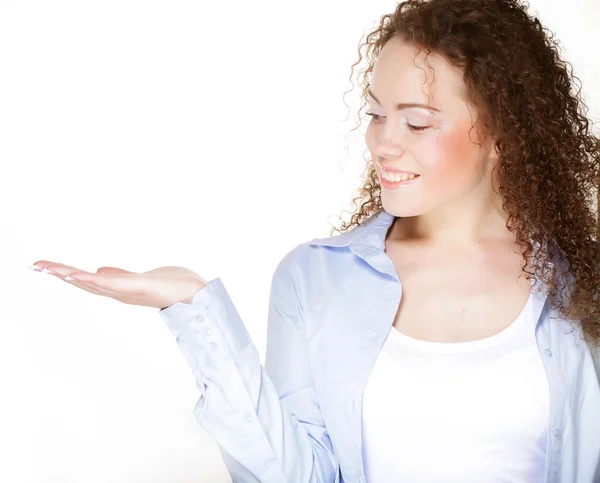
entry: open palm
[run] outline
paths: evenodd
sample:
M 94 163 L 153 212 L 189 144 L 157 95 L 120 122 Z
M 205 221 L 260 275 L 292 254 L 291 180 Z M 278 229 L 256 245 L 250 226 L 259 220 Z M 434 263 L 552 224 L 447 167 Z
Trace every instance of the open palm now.
M 201 277 L 191 270 L 183 267 L 173 266 L 160 267 L 143 273 L 137 273 L 114 267 L 100 267 L 96 273 L 83 271 L 71 266 L 49 261 L 41 260 L 34 263 L 31 268 L 35 270 L 50 273 L 67 282 L 91 293 L 112 298 L 116 300 L 127 304 L 160 308 L 166 308 L 178 302 L 191 303 L 195 294 L 208 284 Z

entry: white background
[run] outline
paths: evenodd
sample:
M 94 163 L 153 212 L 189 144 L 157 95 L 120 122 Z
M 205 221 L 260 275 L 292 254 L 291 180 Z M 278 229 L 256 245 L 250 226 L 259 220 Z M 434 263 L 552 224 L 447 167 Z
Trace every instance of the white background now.
M 348 80 L 360 37 L 397 4 L 392 1 L 305 0 L 300 2 L 266 0 L 221 2 L 135 0 L 69 1 L 0 1 L 0 202 L 2 207 L 0 265 L 2 314 L 0 330 L 0 481 L 15 483 L 174 483 L 231 481 L 215 443 L 191 415 L 199 394 L 193 376 L 157 309 L 127 305 L 83 291 L 51 276 L 26 269 L 41 258 L 64 263 L 89 271 L 108 265 L 141 272 L 165 265 L 187 266 L 208 280 L 221 276 L 264 362 L 268 292 L 273 269 L 284 254 L 300 242 L 328 235 L 359 187 L 365 147 L 360 133 L 348 135 L 356 120 L 343 101 L 356 108 L 358 91 Z M 596 33 L 600 10 L 596 0 L 560 2 L 531 2 L 545 24 L 557 33 L 580 80 L 592 119 L 598 117 L 600 69 Z

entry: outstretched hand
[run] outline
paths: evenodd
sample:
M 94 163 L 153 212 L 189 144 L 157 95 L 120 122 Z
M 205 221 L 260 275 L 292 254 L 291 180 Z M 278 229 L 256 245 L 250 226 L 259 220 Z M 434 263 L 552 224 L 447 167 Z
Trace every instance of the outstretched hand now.
M 161 309 L 168 307 L 178 302 L 192 303 L 194 295 L 202 288 L 207 285 L 206 281 L 193 271 L 183 267 L 171 266 L 161 267 L 142 273 L 137 273 L 114 267 L 103 267 L 98 269 L 96 273 L 83 271 L 71 266 L 49 261 L 42 260 L 34 263 L 32 269 L 51 274 L 75 286 L 94 294 L 109 297 L 126 304 L 153 307 Z

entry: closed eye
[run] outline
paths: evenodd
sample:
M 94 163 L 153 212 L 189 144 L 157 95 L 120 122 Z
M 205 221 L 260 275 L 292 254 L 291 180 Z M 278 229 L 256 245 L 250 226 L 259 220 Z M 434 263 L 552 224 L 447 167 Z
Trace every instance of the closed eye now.
M 407 122 L 407 126 L 412 130 L 417 131 L 423 131 L 429 128 L 431 126 L 414 126 L 408 123 Z M 374 113 L 368 112 L 367 111 L 366 115 L 371 116 L 375 122 L 379 122 L 380 120 L 384 119 L 384 116 L 381 116 Z

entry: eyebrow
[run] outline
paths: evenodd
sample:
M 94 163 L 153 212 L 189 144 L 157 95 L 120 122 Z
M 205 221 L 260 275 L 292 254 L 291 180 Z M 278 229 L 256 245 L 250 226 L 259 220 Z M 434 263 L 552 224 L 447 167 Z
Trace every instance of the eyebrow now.
M 441 112 L 440 110 L 434 107 L 423 104 L 415 103 L 400 103 L 395 106 L 396 110 L 400 110 L 408 108 L 418 107 L 427 109 L 432 111 Z M 381 103 L 373 93 L 370 89 L 368 89 L 368 93 L 377 103 L 381 105 Z

